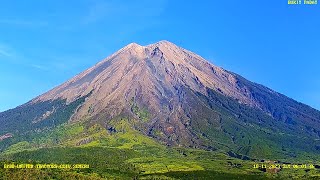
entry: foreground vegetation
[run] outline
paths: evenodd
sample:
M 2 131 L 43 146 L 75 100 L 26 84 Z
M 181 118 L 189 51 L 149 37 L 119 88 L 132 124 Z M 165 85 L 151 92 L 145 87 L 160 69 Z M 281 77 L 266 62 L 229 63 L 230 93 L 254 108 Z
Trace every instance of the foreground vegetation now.
M 259 160 L 242 160 L 235 157 L 231 157 L 225 152 L 217 150 L 213 151 L 209 151 L 185 148 L 173 148 L 160 144 L 152 139 L 131 128 L 133 122 L 124 119 L 110 122 L 110 127 L 106 128 L 99 125 L 87 127 L 83 124 L 63 124 L 52 130 L 35 133 L 26 137 L 24 140 L 18 139 L 11 141 L 19 141 L 6 149 L 0 156 L 0 179 L 196 179 L 288 179 L 315 179 L 320 178 L 320 172 L 317 168 L 311 169 L 283 169 L 277 173 L 272 173 L 264 172 L 263 169 L 253 168 L 255 164 L 260 163 Z M 19 164 L 23 163 L 38 164 L 87 164 L 90 168 L 44 169 L 39 169 L 35 168 L 27 169 L 10 169 L 4 168 L 4 164 L 9 164 L 14 163 Z

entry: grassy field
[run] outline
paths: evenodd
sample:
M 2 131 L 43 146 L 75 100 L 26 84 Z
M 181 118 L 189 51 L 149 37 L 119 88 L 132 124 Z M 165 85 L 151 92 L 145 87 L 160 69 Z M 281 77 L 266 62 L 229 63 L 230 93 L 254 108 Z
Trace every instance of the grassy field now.
M 111 130 L 99 125 L 88 127 L 81 123 L 75 124 L 64 124 L 52 130 L 32 134 L 23 140 L 19 141 L 11 146 L 1 153 L 0 158 L 1 163 L 0 170 L 0 179 L 108 179 L 320 179 L 320 171 L 316 168 L 283 169 L 277 173 L 264 172 L 263 169 L 253 168 L 256 163 L 262 164 L 257 160 L 243 160 L 229 156 L 226 152 L 217 150 L 213 151 L 208 151 L 188 148 L 168 147 L 150 138 L 131 128 L 132 123 L 125 119 L 117 121 L 111 122 Z M 4 164 L 10 164 L 12 163 L 19 164 L 23 163 L 38 164 L 87 164 L 90 168 L 44 169 L 10 169 L 4 168 Z M 312 163 L 310 162 L 298 162 L 301 163 Z

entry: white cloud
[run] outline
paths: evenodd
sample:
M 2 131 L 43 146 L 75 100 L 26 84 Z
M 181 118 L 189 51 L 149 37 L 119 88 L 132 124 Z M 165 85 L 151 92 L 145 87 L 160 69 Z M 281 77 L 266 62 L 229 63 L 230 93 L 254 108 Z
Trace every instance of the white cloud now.
M 48 24 L 47 22 L 41 21 L 32 21 L 28 20 L 14 19 L 0 19 L 0 24 L 11 25 L 29 27 L 38 27 L 47 26 Z
M 5 50 L 4 49 L 0 49 L 0 55 L 2 56 L 11 57 L 12 55 Z
M 45 71 L 49 70 L 48 67 L 41 65 L 36 64 L 32 64 L 31 67 L 41 70 Z
M 0 56 L 9 57 L 13 57 L 14 55 L 13 51 L 12 50 L 9 46 L 4 44 L 0 44 Z

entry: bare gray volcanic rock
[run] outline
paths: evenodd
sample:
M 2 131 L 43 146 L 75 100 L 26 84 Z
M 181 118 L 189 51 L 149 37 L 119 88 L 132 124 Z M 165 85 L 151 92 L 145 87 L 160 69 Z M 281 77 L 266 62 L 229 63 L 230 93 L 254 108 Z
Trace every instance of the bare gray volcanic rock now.
M 255 102 L 247 88 L 248 87 L 237 85 L 237 78 L 232 74 L 219 67 L 215 66 L 211 64 L 200 56 L 194 53 L 179 47 L 168 41 L 161 41 L 157 43 L 145 46 L 141 46 L 135 43 L 131 43 L 89 69 L 50 91 L 34 99 L 32 103 L 60 98 L 67 99 L 67 102 L 71 102 L 82 96 L 87 94 L 92 91 L 92 94 L 71 118 L 71 122 L 100 116 L 103 112 L 103 117 L 107 120 L 114 118 L 125 112 L 127 113 L 132 111 L 132 99 L 140 109 L 146 108 L 151 119 L 148 123 L 148 127 L 152 127 L 160 122 L 162 131 L 169 135 L 169 131 L 182 132 L 181 136 L 185 135 L 189 136 L 189 132 L 185 127 L 189 120 L 182 122 L 181 119 L 188 119 L 181 105 L 184 94 L 182 87 L 187 87 L 194 91 L 207 95 L 207 88 L 213 89 L 224 95 L 234 98 L 240 103 L 255 107 L 259 107 L 259 103 Z
M 314 152 L 318 149 L 317 143 L 320 138 L 320 112 L 306 105 L 297 102 L 264 86 L 249 81 L 238 75 L 211 64 L 199 55 L 177 46 L 167 41 L 162 41 L 145 46 L 132 43 L 61 85 L 23 105 L 7 112 L 0 113 L 0 130 L 7 132 L 37 131 L 42 128 L 53 127 L 66 121 L 73 122 L 81 121 L 91 125 L 98 123 L 110 130 L 110 122 L 122 118 L 128 119 L 133 128 L 143 133 L 169 145 L 200 147 L 210 149 L 218 148 L 233 149 L 240 153 L 256 156 L 270 155 L 272 151 L 289 156 L 286 149 L 303 151 L 307 148 L 303 145 L 307 140 L 310 147 L 307 151 Z M 23 127 L 15 128 L 17 123 L 24 124 Z
M 253 106 L 260 106 L 252 98 L 246 87 L 240 87 L 237 83 L 235 76 L 221 68 L 211 64 L 198 55 L 179 47 L 167 41 L 161 41 L 144 47 L 134 43 L 128 45 L 104 60 L 100 62 L 93 67 L 76 76 L 65 83 L 42 95 L 32 101 L 35 102 L 55 99 L 60 98 L 66 98 L 68 103 L 76 99 L 87 94 L 93 90 L 93 94 L 80 109 L 74 119 L 80 119 L 84 116 L 88 116 L 88 107 L 92 109 L 89 116 L 99 113 L 101 110 L 110 109 L 110 116 L 115 116 L 128 106 L 131 98 L 137 95 L 138 91 L 141 95 L 141 101 L 148 106 L 152 112 L 162 112 L 161 103 L 164 99 L 172 102 L 177 94 L 176 87 L 185 86 L 190 87 L 192 90 L 206 94 L 207 87 L 218 91 L 223 94 L 236 99 L 241 103 Z

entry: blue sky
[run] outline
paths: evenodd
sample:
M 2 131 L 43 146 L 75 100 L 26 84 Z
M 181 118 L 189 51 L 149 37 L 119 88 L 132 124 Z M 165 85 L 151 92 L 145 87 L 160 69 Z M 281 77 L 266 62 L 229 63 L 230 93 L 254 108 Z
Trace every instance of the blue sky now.
M 144 45 L 156 42 L 164 39 L 195 52 L 217 65 L 241 75 L 250 80 L 267 86 L 294 99 L 307 104 L 315 108 L 320 109 L 320 5 L 288 5 L 287 0 L 245 1 L 232 0 L 226 1 L 219 0 L 177 1 L 162 0 L 152 1 L 135 0 L 121 1 L 75 0 L 65 1 L 59 0 L 35 1 L 2 1 L 0 8 L 0 112 L 15 107 L 47 91 L 93 65 L 122 47 L 132 42 Z

